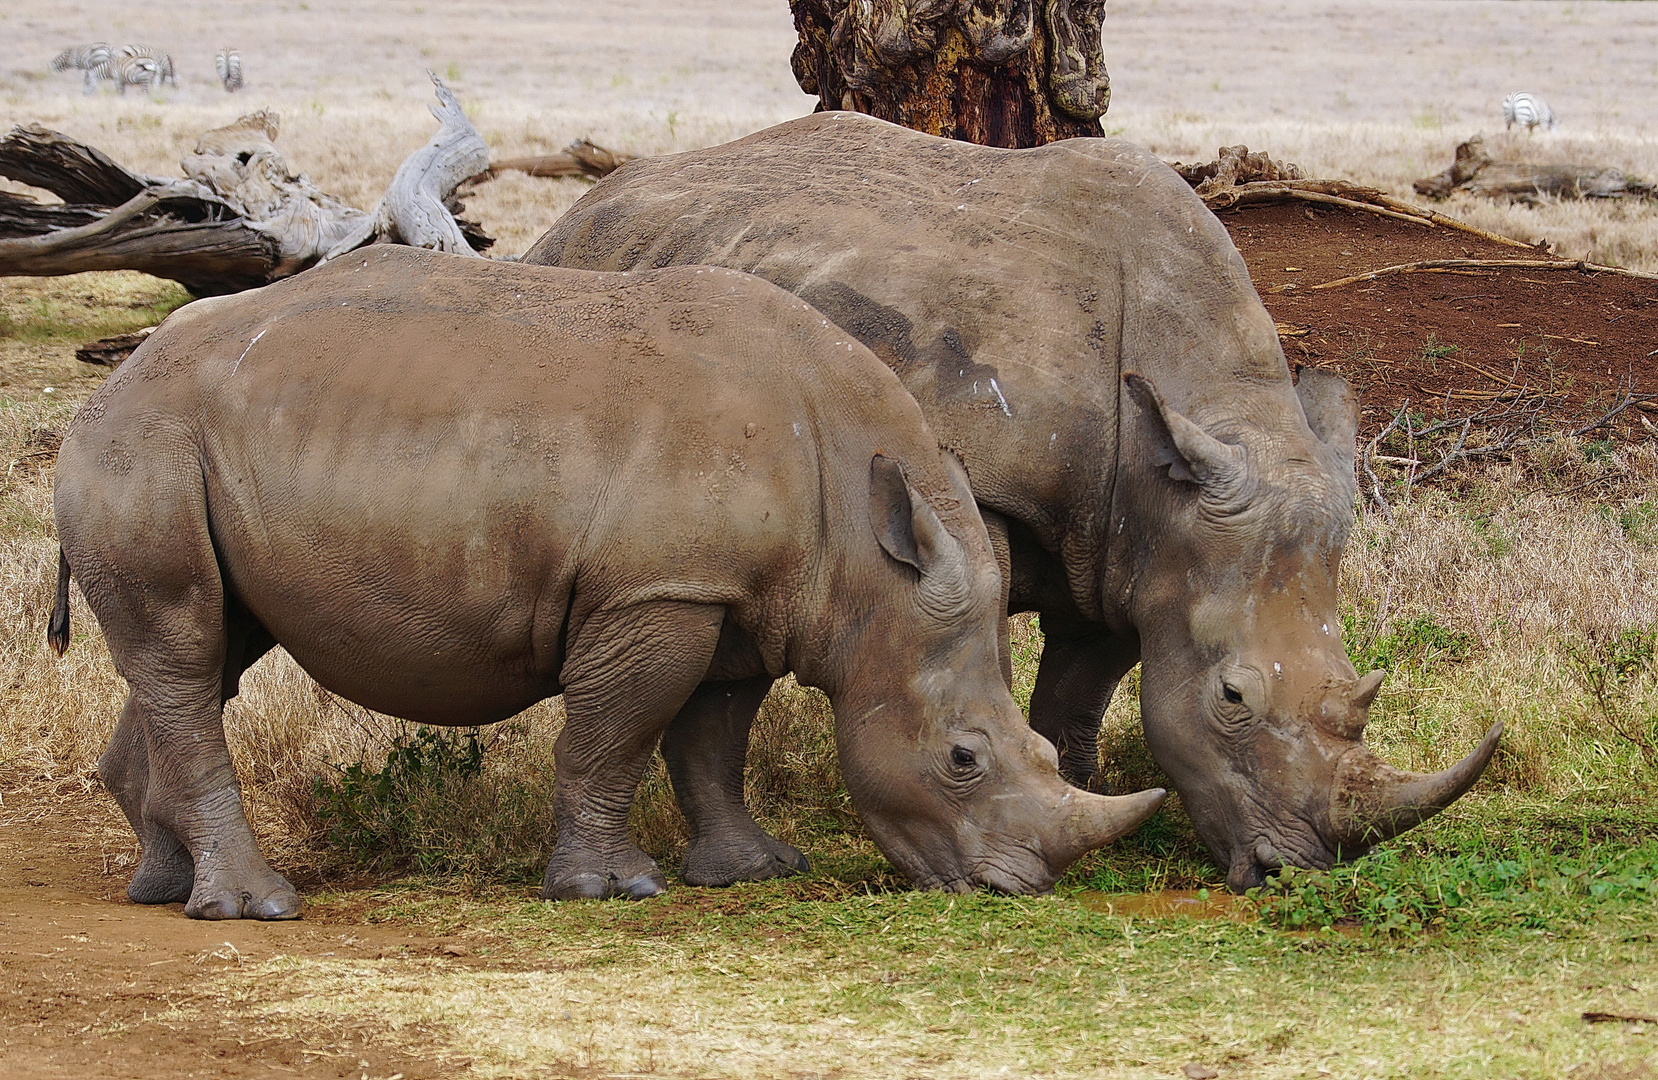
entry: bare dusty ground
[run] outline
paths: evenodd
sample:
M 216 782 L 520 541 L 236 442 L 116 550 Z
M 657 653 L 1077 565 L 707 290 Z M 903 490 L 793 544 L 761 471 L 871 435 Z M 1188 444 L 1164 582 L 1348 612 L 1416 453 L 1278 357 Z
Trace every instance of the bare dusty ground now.
M 152 1080 L 159 1077 L 387 1077 L 400 1073 L 408 1079 L 454 1075 L 465 1065 L 401 1053 L 349 1026 L 314 1026 L 302 1037 L 268 1034 L 233 1013 L 219 975 L 273 955 L 372 959 L 421 953 L 442 962 L 466 962 L 442 950 L 466 950 L 414 928 L 370 925 L 359 918 L 337 921 L 320 912 L 302 922 L 271 924 L 198 922 L 182 917 L 182 905 L 142 907 L 126 901 L 123 887 L 131 862 L 118 812 L 102 792 L 85 792 L 79 799 L 40 790 L 8 793 L 0 818 L 0 1072 L 9 1080 L 97 1077 L 113 1080 Z

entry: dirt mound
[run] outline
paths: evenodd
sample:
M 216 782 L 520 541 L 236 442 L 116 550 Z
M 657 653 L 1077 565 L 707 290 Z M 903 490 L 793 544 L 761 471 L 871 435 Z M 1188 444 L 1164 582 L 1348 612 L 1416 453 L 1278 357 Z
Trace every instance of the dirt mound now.
M 1396 273 L 1324 288 L 1319 286 L 1393 266 L 1428 260 L 1504 260 L 1546 258 L 1438 226 L 1431 228 L 1367 213 L 1302 204 L 1248 205 L 1220 213 L 1278 327 L 1289 360 L 1341 372 L 1363 395 L 1361 431 L 1373 435 L 1406 403 L 1432 420 L 1515 408 L 1561 427 L 1591 424 L 1628 395 L 1658 393 L 1658 281 L 1577 270 L 1467 267 Z M 1643 403 L 1620 414 L 1604 430 L 1625 435 L 1643 433 L 1642 408 L 1658 418 L 1658 404 Z

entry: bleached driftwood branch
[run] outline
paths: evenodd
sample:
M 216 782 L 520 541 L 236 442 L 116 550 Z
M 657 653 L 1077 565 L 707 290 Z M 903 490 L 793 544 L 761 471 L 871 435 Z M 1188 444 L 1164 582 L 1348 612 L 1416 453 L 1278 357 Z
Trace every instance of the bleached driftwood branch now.
M 480 232 L 466 233 L 455 217 L 460 205 L 449 203 L 458 185 L 489 168 L 488 148 L 453 94 L 434 72 L 427 70 L 440 104 L 430 107 L 441 128 L 426 145 L 404 160 L 371 218 L 357 225 L 326 250 L 325 261 L 371 242 L 399 243 L 467 255 L 477 255 L 474 241 L 485 239 Z
M 65 205 L 44 204 L 26 196 L 0 192 L 0 275 L 53 276 L 92 270 L 134 269 L 179 281 L 197 296 L 240 291 L 299 272 L 324 257 L 370 241 L 399 242 L 472 253 L 493 243 L 476 226 L 458 221 L 454 191 L 461 181 L 487 168 L 487 149 L 450 91 L 433 75 L 441 106 L 432 110 L 442 124 L 436 137 L 404 162 L 375 212 L 367 213 L 321 191 L 306 175 L 292 172 L 275 144 L 279 118 L 263 110 L 201 135 L 195 150 L 181 161 L 184 179 L 162 179 L 129 172 L 98 150 L 38 126 L 16 127 L 0 143 L 0 176 L 52 191 Z

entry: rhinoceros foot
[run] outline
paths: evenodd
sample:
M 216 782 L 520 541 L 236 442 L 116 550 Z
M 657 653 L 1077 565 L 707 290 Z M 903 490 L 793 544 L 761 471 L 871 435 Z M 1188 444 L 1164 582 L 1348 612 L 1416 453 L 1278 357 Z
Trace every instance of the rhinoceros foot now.
M 551 900 L 592 899 L 609 899 L 616 898 L 642 900 L 665 892 L 667 887 L 665 878 L 660 871 L 654 870 L 620 879 L 606 873 L 594 872 L 579 872 L 563 875 L 555 879 L 549 877 L 544 883 L 541 898 Z
M 645 899 L 667 891 L 666 878 L 652 859 L 636 848 L 630 845 L 617 849 L 596 851 L 582 847 L 555 848 L 545 875 L 541 897 L 550 900 L 591 899 Z
M 165 846 L 154 839 L 145 845 L 143 855 L 134 877 L 127 890 L 129 899 L 138 904 L 162 904 L 188 902 L 194 887 L 194 864 L 187 851 L 167 834 L 164 839 L 171 842 Z
M 689 846 L 680 875 L 686 883 L 694 886 L 723 887 L 742 881 L 754 881 L 809 872 L 810 864 L 805 855 L 796 848 L 762 833 L 758 837 L 730 838 L 700 838 Z
M 270 871 L 269 880 L 240 886 L 223 880 L 223 874 L 197 883 L 185 907 L 187 917 L 210 920 L 251 918 L 266 921 L 297 919 L 301 917 L 302 906 L 298 893 L 286 878 Z

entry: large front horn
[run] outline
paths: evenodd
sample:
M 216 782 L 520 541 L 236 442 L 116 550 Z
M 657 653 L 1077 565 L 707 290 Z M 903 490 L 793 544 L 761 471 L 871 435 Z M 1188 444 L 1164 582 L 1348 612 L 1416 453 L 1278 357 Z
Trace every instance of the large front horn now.
M 1044 853 L 1056 870 L 1064 868 L 1088 852 L 1104 846 L 1138 827 L 1162 806 L 1166 793 L 1162 788 L 1150 789 L 1124 796 L 1103 796 L 1068 787 L 1062 798 L 1054 831 L 1044 836 Z
M 1495 723 L 1475 750 L 1451 768 L 1432 774 L 1412 773 L 1390 766 L 1361 745 L 1349 751 L 1340 763 L 1332 796 L 1332 823 L 1341 847 L 1341 858 L 1350 858 L 1427 820 L 1455 801 L 1477 781 L 1495 752 L 1504 724 Z

